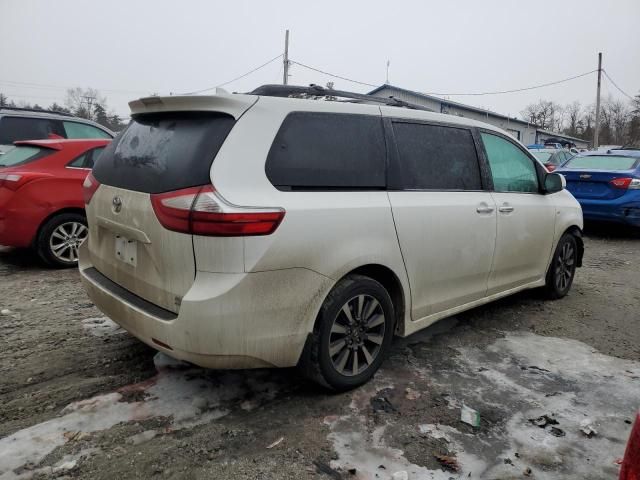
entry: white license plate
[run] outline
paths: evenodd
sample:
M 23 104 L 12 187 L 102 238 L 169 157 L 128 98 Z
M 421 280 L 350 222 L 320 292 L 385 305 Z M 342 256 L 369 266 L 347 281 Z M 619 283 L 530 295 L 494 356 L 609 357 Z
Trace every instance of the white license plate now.
M 134 240 L 130 240 L 120 235 L 116 235 L 115 240 L 115 252 L 116 258 L 125 263 L 131 265 L 135 267 L 137 264 L 137 242 Z

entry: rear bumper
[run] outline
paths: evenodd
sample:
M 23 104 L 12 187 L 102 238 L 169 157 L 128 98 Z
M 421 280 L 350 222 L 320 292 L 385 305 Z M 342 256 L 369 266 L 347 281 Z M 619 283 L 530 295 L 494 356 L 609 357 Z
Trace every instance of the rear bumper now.
M 640 191 L 635 191 L 630 194 L 626 194 L 619 198 L 614 200 L 591 200 L 579 199 L 583 212 L 583 217 L 588 220 L 616 222 L 634 226 L 640 226 Z
M 184 297 L 177 315 L 162 309 L 154 311 L 147 302 L 126 291 L 119 290 L 87 262 L 86 244 L 81 248 L 80 263 L 81 278 L 88 295 L 100 310 L 133 335 L 152 347 L 178 359 L 187 361 L 207 368 L 230 369 L 296 366 L 307 336 L 312 329 L 319 308 L 332 283 L 330 279 L 309 270 L 300 268 L 253 273 L 231 274 L 197 272 L 194 284 Z

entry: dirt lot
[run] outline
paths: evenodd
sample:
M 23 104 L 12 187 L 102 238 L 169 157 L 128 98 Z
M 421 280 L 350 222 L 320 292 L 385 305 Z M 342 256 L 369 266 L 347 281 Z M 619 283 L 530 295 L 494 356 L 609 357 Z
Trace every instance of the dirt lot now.
M 293 370 L 222 372 L 208 371 L 173 362 L 136 341 L 102 316 L 83 294 L 76 270 L 53 271 L 43 268 L 29 252 L 0 249 L 0 479 L 23 478 L 248 478 L 255 479 L 288 478 L 436 478 L 616 478 L 631 420 L 640 403 L 640 274 L 640 235 L 601 227 L 588 232 L 584 265 L 568 298 L 554 302 L 543 301 L 538 292 L 526 292 L 446 320 L 412 337 L 396 341 L 391 356 L 370 384 L 353 392 L 331 396 L 304 381 Z M 480 427 L 473 427 L 460 421 L 463 405 L 480 413 Z M 598 432 L 590 438 L 580 430 L 589 426 Z

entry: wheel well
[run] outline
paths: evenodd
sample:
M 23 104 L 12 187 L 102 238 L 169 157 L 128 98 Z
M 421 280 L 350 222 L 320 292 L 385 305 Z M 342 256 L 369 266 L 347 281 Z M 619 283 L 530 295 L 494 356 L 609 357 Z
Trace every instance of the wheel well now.
M 33 245 L 36 245 L 40 236 L 40 233 L 43 227 L 48 221 L 56 216 L 67 213 L 74 213 L 79 214 L 86 217 L 86 213 L 83 208 L 71 207 L 67 207 L 69 208 L 64 208 L 56 211 L 47 216 L 40 224 L 33 240 Z
M 393 303 L 396 315 L 395 324 L 396 331 L 403 321 L 405 313 L 405 301 L 404 294 L 401 282 L 393 271 L 387 267 L 377 264 L 372 264 L 359 267 L 349 272 L 347 275 L 354 274 L 360 274 L 371 278 L 377 281 L 386 289 L 390 296 Z
M 576 241 L 578 252 L 576 267 L 582 267 L 582 263 L 584 251 L 583 235 L 582 231 L 579 227 L 575 226 L 571 226 L 564 232 L 570 234 L 574 236 Z

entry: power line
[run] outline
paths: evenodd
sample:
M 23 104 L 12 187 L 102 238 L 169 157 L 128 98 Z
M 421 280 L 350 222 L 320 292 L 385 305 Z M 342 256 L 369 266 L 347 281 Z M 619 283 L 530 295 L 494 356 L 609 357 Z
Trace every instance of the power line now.
M 0 79 L 0 84 L 3 84 L 9 87 L 15 87 L 37 89 L 49 89 L 66 90 L 75 87 L 61 86 L 62 85 L 45 84 L 29 82 L 22 82 L 10 80 L 6 80 Z M 138 91 L 131 90 L 109 89 L 97 88 L 97 90 L 105 92 L 117 93 L 130 94 L 135 94 L 148 93 L 139 89 Z
M 206 91 L 212 90 L 216 88 L 221 87 L 234 82 L 245 77 L 266 66 L 283 56 L 283 54 L 280 54 L 275 57 L 271 59 L 257 67 L 239 76 L 220 84 L 207 88 L 191 92 L 178 94 L 181 95 L 192 95 L 202 93 Z
M 609 75 L 605 69 L 603 69 L 604 74 L 617 90 L 618 90 L 624 95 L 630 99 L 633 100 L 635 99 L 630 95 L 628 94 L 617 85 Z
M 486 92 L 462 93 L 452 93 L 430 92 L 424 92 L 427 94 L 445 96 L 474 96 L 493 95 L 513 93 L 542 88 L 566 82 L 597 72 L 597 69 L 577 75 L 560 80 L 532 86 L 509 90 Z
M 336 78 L 351 82 L 353 83 L 371 87 L 377 87 L 378 85 L 368 83 L 352 79 L 342 76 L 330 73 L 304 64 L 296 61 L 291 60 L 290 62 L 298 65 L 304 68 Z

